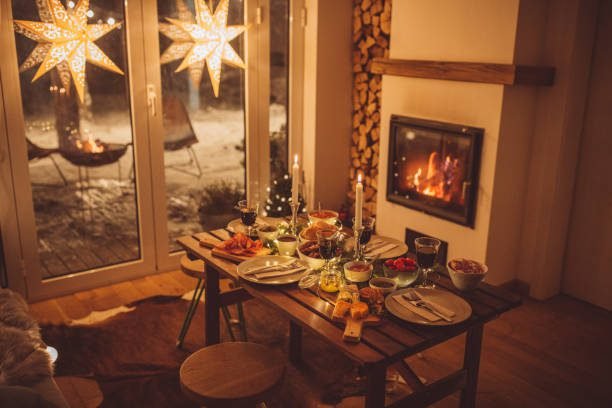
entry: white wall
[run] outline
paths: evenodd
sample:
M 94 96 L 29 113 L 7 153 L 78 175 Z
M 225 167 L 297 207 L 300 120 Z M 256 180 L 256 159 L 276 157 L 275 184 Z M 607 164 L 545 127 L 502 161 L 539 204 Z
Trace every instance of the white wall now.
M 380 171 L 378 204 L 378 232 L 403 240 L 406 226 L 449 242 L 449 257 L 463 256 L 486 261 L 496 164 L 504 99 L 504 86 L 497 85 L 384 76 L 382 95 L 381 163 L 387 163 L 389 123 L 391 114 L 419 117 L 485 128 L 483 144 L 475 225 L 473 229 L 421 213 L 386 201 L 385 194 L 387 178 L 386 171 Z M 519 0 L 435 0 L 402 0 L 393 3 L 390 51 L 390 58 L 505 63 L 513 63 L 519 7 Z M 489 281 L 497 283 L 512 279 L 505 271 L 491 269 Z
M 561 287 L 562 274 L 574 185 L 580 147 L 580 142 L 594 39 L 597 22 L 598 0 L 555 0 L 548 4 L 545 39 L 540 61 L 556 68 L 555 84 L 551 87 L 541 87 L 537 89 L 537 103 L 535 111 L 535 124 L 530 147 L 530 161 L 528 169 L 528 179 L 519 247 L 515 254 L 520 254 L 516 269 L 518 279 L 530 285 L 530 295 L 542 299 L 558 294 Z
M 304 94 L 304 122 L 303 153 L 308 205 L 314 209 L 319 201 L 324 208 L 338 208 L 344 203 L 348 186 L 352 104 L 351 100 L 352 88 L 352 64 L 351 60 L 352 40 L 352 0 L 307 0 L 308 15 L 305 37 Z
M 471 229 L 386 202 L 385 197 L 386 173 L 380 174 L 378 203 L 379 231 L 402 240 L 406 226 L 449 241 L 449 257 L 464 256 L 485 261 L 490 269 L 489 282 L 500 283 L 517 279 L 529 284 L 531 296 L 545 298 L 559 293 L 578 155 L 596 21 L 598 0 L 406 0 L 393 3 L 390 58 L 488 62 L 554 66 L 557 72 L 552 87 L 503 86 L 385 76 L 383 80 L 381 163 L 387 160 L 389 118 L 391 114 L 415 116 L 485 128 L 475 229 Z
M 612 154 L 612 118 L 611 114 L 612 100 L 612 1 L 600 3 L 598 29 L 590 79 L 589 93 L 582 135 L 581 146 L 566 253 L 563 281 L 563 291 L 612 311 L 612 170 L 609 165 Z

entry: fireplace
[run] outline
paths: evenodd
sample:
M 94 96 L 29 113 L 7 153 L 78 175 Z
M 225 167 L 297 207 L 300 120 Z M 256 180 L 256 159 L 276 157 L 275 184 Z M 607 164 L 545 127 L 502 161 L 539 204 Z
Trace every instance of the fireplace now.
M 467 126 L 393 115 L 391 116 L 387 189 L 387 200 L 416 210 L 474 228 L 480 158 L 483 130 Z

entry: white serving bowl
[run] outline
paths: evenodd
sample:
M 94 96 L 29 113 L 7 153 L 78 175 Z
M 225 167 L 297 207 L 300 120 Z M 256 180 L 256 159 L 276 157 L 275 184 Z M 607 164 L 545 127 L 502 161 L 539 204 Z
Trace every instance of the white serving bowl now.
M 331 225 L 335 226 L 339 216 L 339 213 L 335 211 L 331 210 L 321 210 L 321 212 L 324 212 L 329 214 L 331 216 L 327 217 L 318 217 L 316 214 L 320 212 L 317 210 L 308 213 L 308 217 L 310 222 L 314 224 L 315 223 L 319 221 L 321 221 Z
M 279 255 L 286 256 L 294 256 L 295 252 L 298 245 L 298 238 L 294 235 L 289 234 L 285 234 L 278 237 L 276 243 L 278 249 Z M 284 239 L 289 239 L 291 240 L 284 241 Z
M 473 261 L 482 266 L 483 272 L 479 273 L 466 273 L 462 271 L 453 269 L 451 266 L 451 262 L 459 260 L 468 260 L 465 258 L 456 258 L 448 262 L 448 269 L 451 280 L 455 286 L 460 290 L 465 291 L 469 291 L 475 289 L 478 285 L 485 277 L 488 271 L 488 267 L 484 264 L 477 261 Z
M 321 258 L 314 258 L 306 255 L 302 252 L 300 251 L 300 247 L 304 244 L 300 243 L 302 244 L 298 245 L 297 251 L 299 259 L 306 261 L 310 269 L 318 269 L 322 268 L 325 264 L 325 260 Z
M 279 231 L 277 227 L 266 225 L 264 225 L 256 229 L 259 239 L 263 242 L 270 241 L 274 241 L 278 236 L 279 235 Z M 263 231 L 263 229 L 267 229 L 268 228 L 274 228 L 274 231 Z
M 312 231 L 317 229 L 314 225 L 314 224 L 310 226 L 301 230 L 299 234 L 299 237 L 300 243 L 310 242 L 313 241 L 317 241 L 316 235 L 316 231 L 311 238 L 305 236 L 304 233 L 308 230 Z M 330 224 L 326 223 L 324 224 L 319 224 L 325 226 L 325 229 L 332 230 L 338 230 L 338 228 L 335 224 L 331 227 L 328 226 L 333 224 Z
M 373 269 L 373 265 L 364 261 L 350 261 L 344 264 L 344 272 L 346 279 L 352 282 L 367 282 L 370 278 L 372 274 Z M 350 269 L 356 265 L 366 265 L 367 269 L 363 271 L 358 271 Z

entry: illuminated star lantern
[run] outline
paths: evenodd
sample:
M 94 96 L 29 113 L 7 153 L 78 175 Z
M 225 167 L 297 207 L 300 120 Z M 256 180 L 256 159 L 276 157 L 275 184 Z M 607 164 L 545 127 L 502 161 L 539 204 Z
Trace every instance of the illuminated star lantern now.
M 241 58 L 231 46 L 229 42 L 245 31 L 247 26 L 227 26 L 227 21 L 229 5 L 229 0 L 221 0 L 213 15 L 210 8 L 206 5 L 205 0 L 195 0 L 196 15 L 195 22 L 191 21 L 189 15 L 182 14 L 181 20 L 166 18 L 172 24 L 160 23 L 160 32 L 172 40 L 173 42 L 162 54 L 160 62 L 165 64 L 178 59 L 183 59 L 176 72 L 189 68 L 191 79 L 195 85 L 199 87 L 205 62 L 211 79 L 214 95 L 218 98 L 222 62 L 244 69 L 245 65 Z
M 108 70 L 123 75 L 123 73 L 94 42 L 122 24 L 87 24 L 89 0 L 80 0 L 74 8 L 65 9 L 60 0 L 37 0 L 41 22 L 33 21 L 14 20 L 15 31 L 39 43 L 21 66 L 19 70 L 23 71 L 40 64 L 39 68 L 33 78 L 32 83 L 56 66 L 60 72 L 60 77 L 65 88 L 69 89 L 69 80 L 67 76 L 67 71 L 71 75 L 81 102 L 84 100 L 85 74 L 86 61 Z

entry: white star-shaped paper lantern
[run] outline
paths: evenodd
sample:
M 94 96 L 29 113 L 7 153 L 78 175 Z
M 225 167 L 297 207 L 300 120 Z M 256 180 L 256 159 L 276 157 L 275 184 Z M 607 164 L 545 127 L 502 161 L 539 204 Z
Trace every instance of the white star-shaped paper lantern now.
M 195 0 L 196 15 L 193 23 L 193 15 L 183 13 L 180 20 L 165 18 L 172 24 L 160 23 L 160 32 L 172 40 L 173 42 L 162 54 L 160 62 L 165 64 L 178 59 L 183 59 L 175 72 L 179 72 L 189 67 L 190 77 L 194 84 L 199 87 L 205 62 L 206 64 L 213 88 L 214 95 L 218 98 L 222 62 L 244 69 L 246 65 L 229 43 L 231 41 L 246 30 L 246 26 L 228 26 L 227 21 L 229 6 L 229 0 L 221 0 L 213 15 L 205 0 Z
M 89 8 L 89 0 L 79 0 L 78 4 L 73 8 L 66 10 L 59 0 L 37 0 L 41 22 L 33 21 L 14 20 L 14 27 L 15 31 L 39 43 L 19 68 L 21 72 L 40 64 L 39 68 L 32 80 L 32 83 L 56 66 L 59 71 L 62 84 L 69 91 L 70 77 L 72 77 L 80 100 L 84 101 L 85 73 L 86 61 L 108 70 L 122 75 L 124 74 L 94 42 L 122 24 L 87 24 L 87 12 Z

